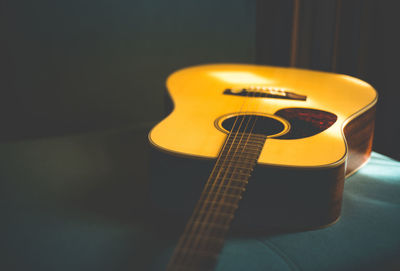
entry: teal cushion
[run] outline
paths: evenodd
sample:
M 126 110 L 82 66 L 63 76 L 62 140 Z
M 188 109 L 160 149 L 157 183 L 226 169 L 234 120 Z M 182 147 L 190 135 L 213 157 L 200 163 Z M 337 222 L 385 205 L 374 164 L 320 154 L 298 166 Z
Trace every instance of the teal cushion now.
M 220 258 L 217 270 L 311 270 L 400 270 L 400 163 L 385 156 L 377 153 L 373 153 L 370 161 L 355 174 L 347 179 L 345 185 L 342 214 L 339 221 L 335 224 L 325 228 L 316 230 L 243 239 L 232 238 L 227 241 Z

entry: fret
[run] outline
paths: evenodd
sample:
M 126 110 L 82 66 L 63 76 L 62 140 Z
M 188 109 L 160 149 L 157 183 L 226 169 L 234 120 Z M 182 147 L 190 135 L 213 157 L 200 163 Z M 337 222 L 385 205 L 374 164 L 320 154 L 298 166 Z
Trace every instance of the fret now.
M 220 212 L 222 211 L 217 212 L 206 210 L 201 210 L 197 212 L 198 214 L 216 217 L 218 216 L 219 218 L 226 219 L 233 219 L 234 215 L 230 213 Z
M 214 179 L 217 181 L 227 181 L 228 184 L 239 186 L 245 186 L 248 182 L 248 180 L 250 176 L 250 174 L 242 174 L 234 172 L 228 172 L 225 178 L 219 177 Z M 223 180 L 224 179 L 226 180 Z
M 208 193 L 210 192 L 214 192 L 221 191 L 217 189 L 221 187 L 224 188 L 232 188 L 232 190 L 243 191 L 243 189 L 248 182 L 248 180 L 246 179 L 237 179 L 229 178 L 225 176 L 218 176 L 214 178 L 213 177 L 214 182 L 206 185 L 204 189 L 204 191 Z
M 258 142 L 249 141 L 245 142 L 232 141 L 234 142 L 227 142 L 228 147 L 229 146 L 233 146 L 231 148 L 231 151 L 234 147 L 238 150 L 245 149 L 251 150 L 252 149 L 261 150 L 264 145 L 265 140 Z
M 219 165 L 216 165 L 220 167 L 234 169 L 234 167 L 243 168 L 249 168 L 249 169 L 253 168 L 256 163 L 257 163 L 256 159 L 235 159 L 229 158 L 217 164 Z
M 207 203 L 202 205 L 205 211 L 216 212 L 229 212 L 231 213 L 235 211 L 238 207 L 238 205 L 232 204 L 228 205 L 224 205 L 219 203 Z
M 243 150 L 243 152 L 232 154 L 221 154 L 220 157 L 220 161 L 223 162 L 226 158 L 239 159 L 250 159 L 254 160 L 258 158 L 260 152 L 259 151 L 255 152 L 244 152 Z
M 233 160 L 246 159 L 257 160 L 258 157 L 260 153 L 260 151 L 254 151 L 250 152 L 245 152 L 227 153 L 222 153 L 218 162 L 219 163 L 224 162 L 226 158 L 227 159 L 235 159 Z
M 255 159 L 237 159 L 231 158 L 229 159 L 225 159 L 223 162 L 228 165 L 243 165 L 248 166 L 249 164 L 251 168 L 252 167 L 254 166 L 256 162 Z
M 247 177 L 246 179 L 242 179 L 240 178 L 236 179 L 232 177 L 228 177 L 220 176 L 218 178 L 214 178 L 215 182 L 222 182 L 224 183 L 220 185 L 231 187 L 244 188 L 248 183 Z M 219 184 L 215 184 L 217 183 L 206 186 L 211 188 L 209 189 L 217 190 L 216 187 L 219 187 Z
M 249 165 L 243 164 L 247 161 L 243 161 L 243 163 L 242 163 L 241 163 L 236 160 L 231 160 L 231 158 L 221 161 L 214 166 L 217 168 L 228 168 L 226 167 L 232 168 L 232 162 L 236 163 L 236 167 L 241 168 L 253 168 L 254 166 L 254 165 L 250 165 L 250 167 L 247 166 Z M 255 165 L 256 163 L 257 161 L 255 159 L 252 161 Z M 248 160 L 247 162 L 249 162 Z
M 232 188 L 232 192 L 238 191 L 236 192 L 244 191 L 245 185 L 249 182 L 246 180 L 239 180 L 233 181 L 232 179 L 224 178 L 217 178 L 219 179 L 215 179 L 215 181 L 219 181 L 221 182 L 217 184 L 216 182 L 212 184 L 207 185 L 204 190 L 204 191 L 208 192 L 212 192 L 223 191 L 218 189 L 220 188 Z
M 237 151 L 249 150 L 250 151 L 258 151 L 262 149 L 263 147 L 264 141 L 262 142 L 229 142 L 228 141 L 227 146 L 231 146 L 230 151 L 232 152 L 233 149 Z M 229 148 L 226 150 L 229 151 Z
M 227 156 L 227 155 L 231 156 L 250 155 L 257 155 L 261 152 L 262 148 L 263 147 L 257 147 L 257 148 L 250 146 L 245 147 L 243 146 L 233 146 L 231 151 L 222 151 L 220 154 L 220 156 Z
M 243 156 L 245 157 L 238 155 L 230 155 L 226 156 L 223 156 L 223 160 L 221 159 L 218 164 L 221 164 L 234 161 L 235 162 L 242 162 L 240 161 L 247 162 L 257 162 L 258 155 L 255 157 L 249 157 Z
M 242 198 L 242 196 L 241 195 L 227 194 L 219 192 L 211 191 L 213 192 L 208 192 L 209 198 L 212 198 L 213 200 L 220 201 L 222 200 L 229 203 L 235 204 L 241 200 Z
M 240 154 L 245 153 L 252 154 L 256 154 L 256 153 L 261 151 L 263 146 L 264 145 L 258 144 L 247 144 L 246 146 L 243 144 L 238 143 L 234 143 L 227 145 L 228 147 L 221 152 L 221 155 L 234 154 Z
M 246 170 L 251 172 L 252 170 L 253 172 L 253 167 L 248 167 L 240 166 L 236 165 L 234 169 L 231 166 L 227 165 L 217 165 L 213 168 L 219 171 L 221 169 L 228 170 L 226 169 L 235 170 Z M 238 171 L 241 173 L 246 174 L 242 172 L 244 171 Z
M 227 141 L 227 145 L 241 147 L 241 148 L 246 147 L 262 148 L 263 144 L 264 144 L 265 140 L 259 141 L 239 140 L 236 140 L 232 141 Z
M 224 194 L 229 193 L 235 194 L 240 193 L 245 191 L 245 185 L 239 185 L 239 186 L 229 183 L 229 180 L 221 180 L 220 179 L 221 183 L 208 185 L 204 190 L 205 192 L 210 193 L 220 193 L 224 195 Z
M 241 195 L 226 194 L 222 192 L 222 193 L 220 192 L 212 191 L 207 193 L 211 196 L 210 197 L 216 198 L 216 196 L 217 196 L 233 199 L 238 199 L 240 200 L 242 198 Z M 219 198 L 218 200 L 220 200 Z
M 257 161 L 260 153 L 261 153 L 261 149 L 257 150 L 253 150 L 245 149 L 243 151 L 241 150 L 236 151 L 238 152 L 222 153 L 219 155 L 219 159 L 217 160 L 217 164 L 224 162 L 225 159 L 236 159 L 234 160 L 241 159 L 252 159 Z
M 224 201 L 221 203 L 217 201 L 213 200 L 212 203 L 204 202 L 203 200 L 200 210 L 198 214 L 201 215 L 204 213 L 208 213 L 212 215 L 213 215 L 213 217 L 220 215 L 220 214 L 225 217 L 228 216 L 232 216 L 233 218 L 233 213 L 235 212 L 238 207 L 238 204 L 239 200 L 233 201 L 229 201 L 229 200 L 226 202 Z M 217 202 L 219 203 L 214 203 Z
M 221 159 L 221 157 L 228 157 L 226 156 L 235 157 L 239 157 L 243 156 L 247 157 L 248 156 L 253 157 L 257 157 L 261 152 L 262 148 L 255 149 L 255 148 L 248 147 L 241 149 L 237 147 L 234 147 L 234 150 L 225 152 L 226 151 L 221 152 L 219 156 L 218 155 L 220 161 Z
M 239 142 L 233 141 L 235 142 L 227 142 L 226 146 L 233 146 L 237 148 L 241 148 L 252 149 L 250 148 L 258 149 L 262 149 L 264 142 L 265 141 L 259 142 Z
M 203 220 L 211 222 L 217 225 L 227 225 L 231 222 L 234 217 L 235 216 L 231 213 L 214 212 L 210 211 L 203 210 L 199 210 L 196 212 L 196 216 L 195 221 L 198 221 Z M 219 228 L 214 226 L 216 225 L 206 226 L 208 225 L 203 225 L 202 228 L 209 228 L 209 229 L 213 228 L 217 228 L 218 229 Z
M 237 138 L 232 138 L 234 139 L 227 140 L 226 143 L 227 144 L 231 145 L 232 144 L 240 145 L 245 146 L 252 146 L 261 145 L 265 143 L 265 139 L 255 139 Z
M 220 202 L 218 203 L 213 203 L 215 204 L 204 202 L 206 201 L 202 201 L 201 210 L 206 210 L 212 212 L 217 211 L 228 212 L 234 212 L 238 207 L 239 199 L 235 199 L 233 200 L 226 197 L 221 197 L 218 199 L 213 198 L 211 202 Z M 225 205 L 228 204 L 230 205 Z
M 258 158 L 258 154 L 256 157 L 239 157 L 225 156 L 216 164 L 219 165 L 226 165 L 229 163 L 236 162 L 234 163 L 239 163 L 239 164 L 243 162 L 244 163 L 257 163 Z
M 207 223 L 202 224 L 198 224 L 197 229 L 200 229 L 200 231 L 205 229 L 210 230 L 215 230 L 219 234 L 221 234 L 227 231 L 227 226 L 229 230 L 229 225 L 231 221 L 232 221 L 234 217 L 232 214 L 222 213 L 217 213 L 209 211 L 199 211 L 197 212 L 196 213 L 196 219 L 193 221 L 206 221 Z M 213 223 L 210 226 L 209 223 Z M 220 226 L 215 226 L 218 225 Z
M 212 200 L 209 200 L 205 199 L 207 200 L 202 200 L 203 204 L 207 205 L 208 204 L 216 204 L 229 207 L 238 208 L 238 205 L 236 204 L 224 202 Z
M 233 168 L 226 165 L 219 165 L 215 167 L 213 172 L 210 176 L 210 178 L 216 178 L 216 177 L 220 178 L 224 175 L 224 178 L 228 178 L 232 177 L 237 180 L 244 180 L 248 179 L 251 175 L 250 173 L 252 169 L 252 168 L 237 167 Z
M 222 172 L 218 175 L 213 177 L 214 183 L 206 185 L 208 186 L 216 186 L 216 183 L 220 181 L 222 181 L 226 184 L 229 184 L 233 186 L 241 187 L 247 184 L 248 182 L 249 174 L 242 174 L 234 172 L 230 172 L 229 171 L 225 172 Z
M 247 180 L 250 176 L 250 174 L 244 174 L 233 172 L 225 172 L 227 173 L 222 172 L 219 176 L 214 176 L 214 178 L 213 178 L 215 182 L 220 181 L 225 181 L 230 183 L 233 185 L 239 186 L 244 185 L 248 183 L 248 180 Z
M 227 191 L 236 192 L 244 192 L 246 189 L 243 187 L 239 187 L 226 184 L 221 185 L 217 186 L 222 189 L 223 189 L 224 192 L 229 192 Z
M 221 193 L 238 193 L 246 191 L 244 187 L 240 187 L 227 185 L 222 184 L 224 185 L 215 185 L 209 188 L 209 190 L 213 190 L 212 189 L 220 192 Z
M 251 162 L 241 162 L 230 161 L 232 162 L 227 162 L 227 163 L 216 166 L 213 175 L 219 173 L 219 176 L 221 176 L 221 173 L 224 172 L 230 173 L 231 171 L 232 173 L 237 172 L 243 174 L 250 174 L 253 170 L 256 164 L 255 162 L 251 163 Z

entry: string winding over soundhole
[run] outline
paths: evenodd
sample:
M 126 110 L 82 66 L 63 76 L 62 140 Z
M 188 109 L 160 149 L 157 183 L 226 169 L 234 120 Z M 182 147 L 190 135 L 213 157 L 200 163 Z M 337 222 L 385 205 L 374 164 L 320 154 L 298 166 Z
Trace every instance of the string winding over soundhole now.
M 236 132 L 257 134 L 269 137 L 277 137 L 281 136 L 285 134 L 290 130 L 290 126 L 289 122 L 279 116 L 271 115 L 256 113 L 248 113 L 240 113 L 225 115 L 219 118 L 215 122 L 215 126 L 221 131 L 227 134 L 232 131 L 235 121 L 239 122 L 245 121 L 252 118 L 255 119 L 254 126 L 239 126 Z

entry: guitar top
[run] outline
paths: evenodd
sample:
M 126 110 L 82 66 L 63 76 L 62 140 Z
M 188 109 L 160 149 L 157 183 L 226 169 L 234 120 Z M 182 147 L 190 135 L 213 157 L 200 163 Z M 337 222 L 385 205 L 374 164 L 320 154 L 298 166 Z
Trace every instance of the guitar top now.
M 174 73 L 167 79 L 167 87 L 174 103 L 174 109 L 172 113 L 152 130 L 149 137 L 153 145 L 161 149 L 177 154 L 208 158 L 216 158 L 226 137 L 220 126 L 222 120 L 241 111 L 251 112 L 260 114 L 273 115 L 280 110 L 292 108 L 303 108 L 320 110 L 328 113 L 328 118 L 333 114 L 336 118 L 333 124 L 327 129 L 312 136 L 290 139 L 273 138 L 264 146 L 257 163 L 271 165 L 304 167 L 327 166 L 342 162 L 346 159 L 347 149 L 343 131 L 345 125 L 374 105 L 377 99 L 377 92 L 368 84 L 351 76 L 289 68 L 281 68 L 250 65 L 205 65 L 184 69 Z M 273 97 L 257 97 L 236 95 L 240 91 L 252 93 L 257 96 L 257 91 L 261 92 L 278 93 Z M 280 98 L 287 93 L 294 93 L 305 98 Z M 305 116 L 321 122 L 317 111 L 315 115 Z

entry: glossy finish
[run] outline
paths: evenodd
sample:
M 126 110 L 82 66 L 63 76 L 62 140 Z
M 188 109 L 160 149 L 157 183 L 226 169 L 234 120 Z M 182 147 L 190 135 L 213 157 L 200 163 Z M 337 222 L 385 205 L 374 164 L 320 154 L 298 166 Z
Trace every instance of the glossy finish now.
M 285 140 L 270 137 L 261 152 L 258 164 L 291 167 L 334 167 L 345 162 L 348 152 L 343 131 L 345 125 L 358 116 L 362 114 L 376 103 L 377 95 L 374 89 L 368 84 L 358 79 L 344 75 L 289 68 L 282 68 L 252 65 L 241 65 L 217 64 L 197 66 L 180 70 L 172 74 L 167 81 L 167 88 L 173 100 L 174 106 L 172 113 L 155 127 L 149 134 L 149 139 L 154 146 L 162 150 L 179 155 L 201 158 L 216 158 L 227 135 L 214 127 L 214 121 L 224 115 L 240 112 L 255 112 L 272 115 L 283 108 L 300 107 L 326 111 L 333 113 L 337 116 L 336 122 L 326 130 L 316 135 L 304 138 Z M 260 99 L 222 94 L 227 89 L 247 88 L 260 87 L 281 89 L 307 96 L 307 101 L 267 98 Z

